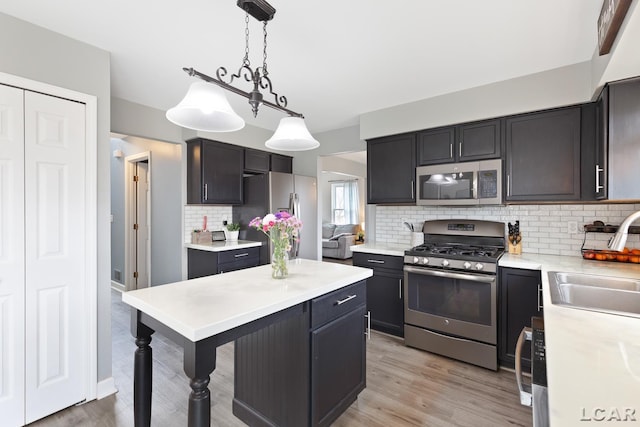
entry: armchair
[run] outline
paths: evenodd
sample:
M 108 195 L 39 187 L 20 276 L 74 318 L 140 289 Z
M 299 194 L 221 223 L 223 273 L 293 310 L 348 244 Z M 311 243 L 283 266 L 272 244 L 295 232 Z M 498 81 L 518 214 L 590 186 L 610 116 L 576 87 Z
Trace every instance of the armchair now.
M 338 225 L 330 223 L 324 223 L 322 230 L 322 253 L 323 257 L 346 259 L 353 257 L 350 248 L 355 242 L 359 228 L 359 224 L 352 224 Z

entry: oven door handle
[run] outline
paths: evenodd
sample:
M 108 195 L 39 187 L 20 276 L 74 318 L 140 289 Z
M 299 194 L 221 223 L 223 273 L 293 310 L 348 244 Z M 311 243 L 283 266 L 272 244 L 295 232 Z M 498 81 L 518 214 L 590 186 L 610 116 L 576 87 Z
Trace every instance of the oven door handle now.
M 493 283 L 496 279 L 495 275 L 482 275 L 459 273 L 447 271 L 436 270 L 421 268 L 416 268 L 405 264 L 404 269 L 405 272 L 413 273 L 421 275 L 427 275 L 466 280 L 487 283 Z

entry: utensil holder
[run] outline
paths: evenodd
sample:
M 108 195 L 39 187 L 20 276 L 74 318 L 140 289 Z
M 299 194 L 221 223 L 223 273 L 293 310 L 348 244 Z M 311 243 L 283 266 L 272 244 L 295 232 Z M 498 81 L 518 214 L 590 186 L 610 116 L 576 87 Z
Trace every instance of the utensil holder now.
M 520 242 L 514 245 L 510 241 L 508 245 L 508 250 L 509 254 L 521 254 L 522 250 L 522 243 Z
M 410 244 L 412 248 L 422 244 L 424 243 L 424 234 L 421 232 L 412 232 L 411 235 L 411 239 Z

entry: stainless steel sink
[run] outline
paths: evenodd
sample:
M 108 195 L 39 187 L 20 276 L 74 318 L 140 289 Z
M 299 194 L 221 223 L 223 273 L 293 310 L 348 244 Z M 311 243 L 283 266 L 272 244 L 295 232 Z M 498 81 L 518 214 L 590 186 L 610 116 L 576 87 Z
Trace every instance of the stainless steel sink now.
M 579 309 L 595 311 L 599 312 L 640 318 L 640 279 L 635 279 L 575 273 L 549 272 L 550 297 L 553 304 Z

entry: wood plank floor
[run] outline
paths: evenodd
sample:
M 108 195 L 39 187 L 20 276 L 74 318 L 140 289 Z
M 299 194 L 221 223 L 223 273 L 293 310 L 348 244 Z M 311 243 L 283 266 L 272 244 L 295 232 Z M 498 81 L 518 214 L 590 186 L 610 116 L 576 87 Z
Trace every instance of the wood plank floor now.
M 491 371 L 404 346 L 402 339 L 374 332 L 367 346 L 367 387 L 349 409 L 333 425 L 337 427 L 361 427 L 424 426 L 432 427 L 457 426 L 471 427 L 532 426 L 531 410 L 520 405 L 514 374 L 507 371 Z M 129 311 L 117 291 L 112 292 L 113 377 L 119 392 L 106 398 L 70 408 L 32 424 L 38 427 L 102 426 L 133 427 L 133 410 L 132 389 L 134 341 L 129 332 Z M 153 378 L 152 427 L 187 426 L 187 413 L 188 381 L 182 370 L 182 352 L 176 345 L 158 335 L 153 337 L 152 346 L 154 354 Z M 218 349 L 217 367 L 211 378 L 212 402 L 212 425 L 228 427 L 245 425 L 233 416 L 231 409 L 233 390 L 233 344 L 228 344 Z

